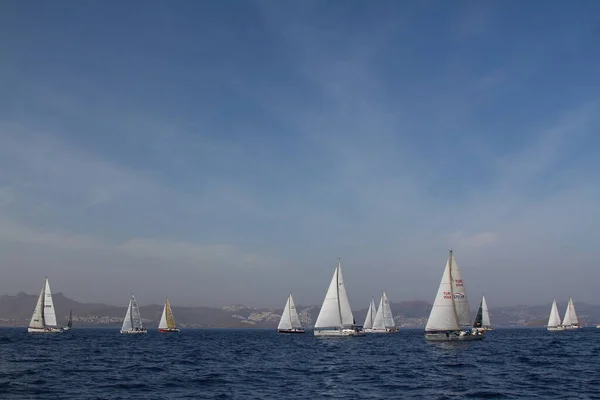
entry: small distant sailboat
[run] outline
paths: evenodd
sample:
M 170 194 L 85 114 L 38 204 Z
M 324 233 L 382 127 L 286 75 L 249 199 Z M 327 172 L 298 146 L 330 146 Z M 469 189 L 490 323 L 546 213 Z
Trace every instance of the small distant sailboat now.
M 160 322 L 158 328 L 158 332 L 165 333 L 174 333 L 180 331 L 176 326 L 170 304 L 170 303 L 167 297 L 163 310 Z
M 583 328 L 578 321 L 578 317 L 577 317 L 572 297 L 570 297 L 564 317 L 562 325 L 566 330 L 579 329 Z
M 67 326 L 63 328 L 66 332 L 67 331 L 72 329 L 72 310 L 70 310 L 69 317 L 68 316 Z
M 36 304 L 28 329 L 28 333 L 59 333 L 63 332 L 63 328 L 57 325 L 55 309 L 54 306 L 48 278 L 46 277 Z
M 142 321 L 138 305 L 135 298 L 132 293 L 126 315 L 124 319 L 123 324 L 121 329 L 121 333 L 126 334 L 143 334 L 148 332 L 142 325 Z
M 466 292 L 459 267 L 454 257 L 452 249 L 450 252 L 430 315 L 425 330 L 425 339 L 433 341 L 476 340 L 485 338 L 485 331 L 473 330 L 471 327 L 470 312 Z
M 391 310 L 390 306 L 389 301 L 385 292 L 383 292 L 375 318 L 373 322 L 372 333 L 393 333 L 397 331 Z
M 561 331 L 565 329 L 561 324 L 561 320 L 558 309 L 557 304 L 555 299 L 552 304 L 551 310 L 547 325 L 547 330 L 550 331 Z
M 480 330 L 493 330 L 493 327 L 491 325 L 489 313 L 487 303 L 484 295 L 481 301 L 479 307 L 473 327 Z
M 346 291 L 343 279 L 340 260 L 338 257 L 338 262 L 314 327 L 314 336 L 362 336 L 366 333 L 354 324 L 355 322 Z
M 363 330 L 366 334 L 372 332 L 373 324 L 377 312 L 376 307 L 374 301 L 374 299 L 372 298 L 368 309 L 364 324 L 363 325 Z
M 300 321 L 294 301 L 290 293 L 285 305 L 280 321 L 277 328 L 277 332 L 282 333 L 303 333 L 305 332 Z

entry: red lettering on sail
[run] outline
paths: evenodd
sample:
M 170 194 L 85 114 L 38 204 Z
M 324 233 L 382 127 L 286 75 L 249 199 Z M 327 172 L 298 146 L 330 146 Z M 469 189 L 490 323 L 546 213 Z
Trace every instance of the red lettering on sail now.
M 457 279 L 459 280 L 455 280 L 455 286 L 459 287 L 463 286 L 463 282 L 462 279 Z

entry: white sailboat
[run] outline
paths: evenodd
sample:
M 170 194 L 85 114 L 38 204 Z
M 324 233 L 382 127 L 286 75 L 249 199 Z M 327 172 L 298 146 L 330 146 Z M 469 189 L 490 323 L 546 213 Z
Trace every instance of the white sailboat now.
M 578 321 L 573 301 L 571 297 L 570 297 L 564 317 L 562 324 L 563 327 L 568 330 L 576 329 L 580 329 L 582 328 Z
M 547 325 L 547 330 L 550 331 L 561 331 L 565 329 L 561 324 L 561 320 L 558 309 L 557 304 L 555 299 L 552 304 L 551 310 Z
M 430 315 L 425 330 L 425 339 L 435 341 L 472 340 L 482 339 L 486 336 L 484 331 L 472 330 L 467 296 L 460 270 L 453 254 L 451 249 Z
M 491 325 L 489 313 L 487 303 L 484 295 L 479 306 L 479 307 L 473 327 L 480 330 L 493 330 L 493 327 Z
M 298 315 L 296 307 L 291 294 L 289 294 L 279 323 L 277 329 L 278 333 L 304 333 L 305 331 L 302 326 Z
M 373 322 L 372 331 L 374 333 L 392 333 L 397 331 L 391 310 L 390 306 L 389 301 L 385 292 L 383 292 L 375 318 Z
M 123 324 L 121 329 L 121 333 L 126 334 L 140 334 L 147 333 L 147 330 L 143 327 L 138 305 L 135 298 L 132 293 L 126 315 L 124 319 Z
M 356 326 L 352 311 L 349 302 L 343 279 L 340 260 L 338 258 L 338 262 L 314 327 L 314 336 L 361 336 L 365 334 L 360 328 Z
M 369 306 L 363 327 L 364 332 L 368 333 L 372 332 L 373 324 L 374 319 L 377 312 L 376 307 L 374 301 L 374 299 L 372 298 Z
M 63 328 L 57 325 L 55 309 L 54 306 L 48 278 L 46 277 L 36 304 L 28 329 L 28 333 L 58 333 L 63 332 Z
M 162 315 L 159 324 L 158 328 L 158 332 L 163 333 L 175 333 L 180 331 L 176 326 L 170 304 L 170 303 L 167 297 L 164 307 Z

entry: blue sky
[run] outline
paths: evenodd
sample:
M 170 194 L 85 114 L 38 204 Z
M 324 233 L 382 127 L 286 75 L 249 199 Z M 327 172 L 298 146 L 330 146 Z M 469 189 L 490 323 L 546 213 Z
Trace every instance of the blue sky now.
M 53 288 L 79 300 L 124 303 L 133 291 L 141 303 L 158 302 L 168 295 L 174 303 L 213 305 L 240 302 L 257 306 L 281 306 L 290 290 L 299 304 L 320 304 L 337 259 L 341 256 L 352 306 L 360 309 L 384 289 L 392 301 L 434 298 L 449 247 L 455 248 L 473 304 L 485 293 L 491 306 L 549 302 L 555 297 L 596 303 L 599 204 L 600 50 L 600 2 L 557 2 L 239 1 L 235 2 L 83 1 L 7 1 L 0 6 L 0 293 L 37 292 L 44 276 L 49 275 Z

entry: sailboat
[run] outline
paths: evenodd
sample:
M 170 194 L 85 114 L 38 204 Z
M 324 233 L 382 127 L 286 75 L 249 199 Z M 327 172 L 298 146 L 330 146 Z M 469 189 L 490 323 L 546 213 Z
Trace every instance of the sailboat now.
M 579 324 L 572 298 L 570 297 L 564 317 L 562 324 L 563 327 L 568 330 L 576 329 L 580 329 L 583 327 Z
M 484 339 L 485 335 L 485 331 L 472 330 L 467 296 L 460 270 L 456 261 L 452 250 L 450 250 L 449 255 L 432 309 L 425 330 L 425 340 L 437 341 L 470 340 Z
M 142 326 L 142 322 L 140 313 L 138 305 L 135 298 L 132 293 L 126 315 L 124 319 L 123 324 L 121 329 L 121 333 L 126 334 L 140 334 L 147 333 L 147 330 Z
M 493 327 L 491 325 L 489 313 L 487 303 L 484 295 L 481 301 L 479 307 L 475 320 L 473 327 L 480 330 L 493 330 Z
M 72 310 L 70 310 L 69 317 L 67 322 L 67 326 L 63 328 L 65 332 L 72 329 Z
M 385 292 L 383 292 L 375 318 L 373 322 L 372 333 L 392 333 L 397 331 L 390 307 L 389 301 Z
M 54 306 L 48 278 L 46 277 L 36 304 L 28 329 L 28 333 L 58 333 L 63 332 L 63 328 L 57 325 L 55 309 Z
M 280 321 L 277 328 L 277 332 L 282 333 L 304 333 L 305 331 L 302 327 L 297 311 L 294 301 L 290 293 L 285 305 Z
M 170 303 L 167 297 L 163 310 L 160 322 L 158 328 L 158 332 L 165 333 L 178 332 L 180 331 L 176 326 L 170 304 Z
M 368 333 L 372 332 L 373 324 L 374 319 L 375 321 L 375 316 L 377 312 L 376 305 L 375 307 L 374 299 L 372 298 L 369 306 L 363 327 L 364 332 Z
M 561 324 L 561 321 L 556 301 L 555 299 L 552 304 L 551 310 L 547 325 L 547 330 L 550 331 L 561 331 L 565 329 Z
M 340 259 L 338 258 L 337 265 L 321 308 L 314 327 L 314 336 L 362 336 L 366 333 L 356 326 L 352 311 L 349 302 L 343 279 Z

